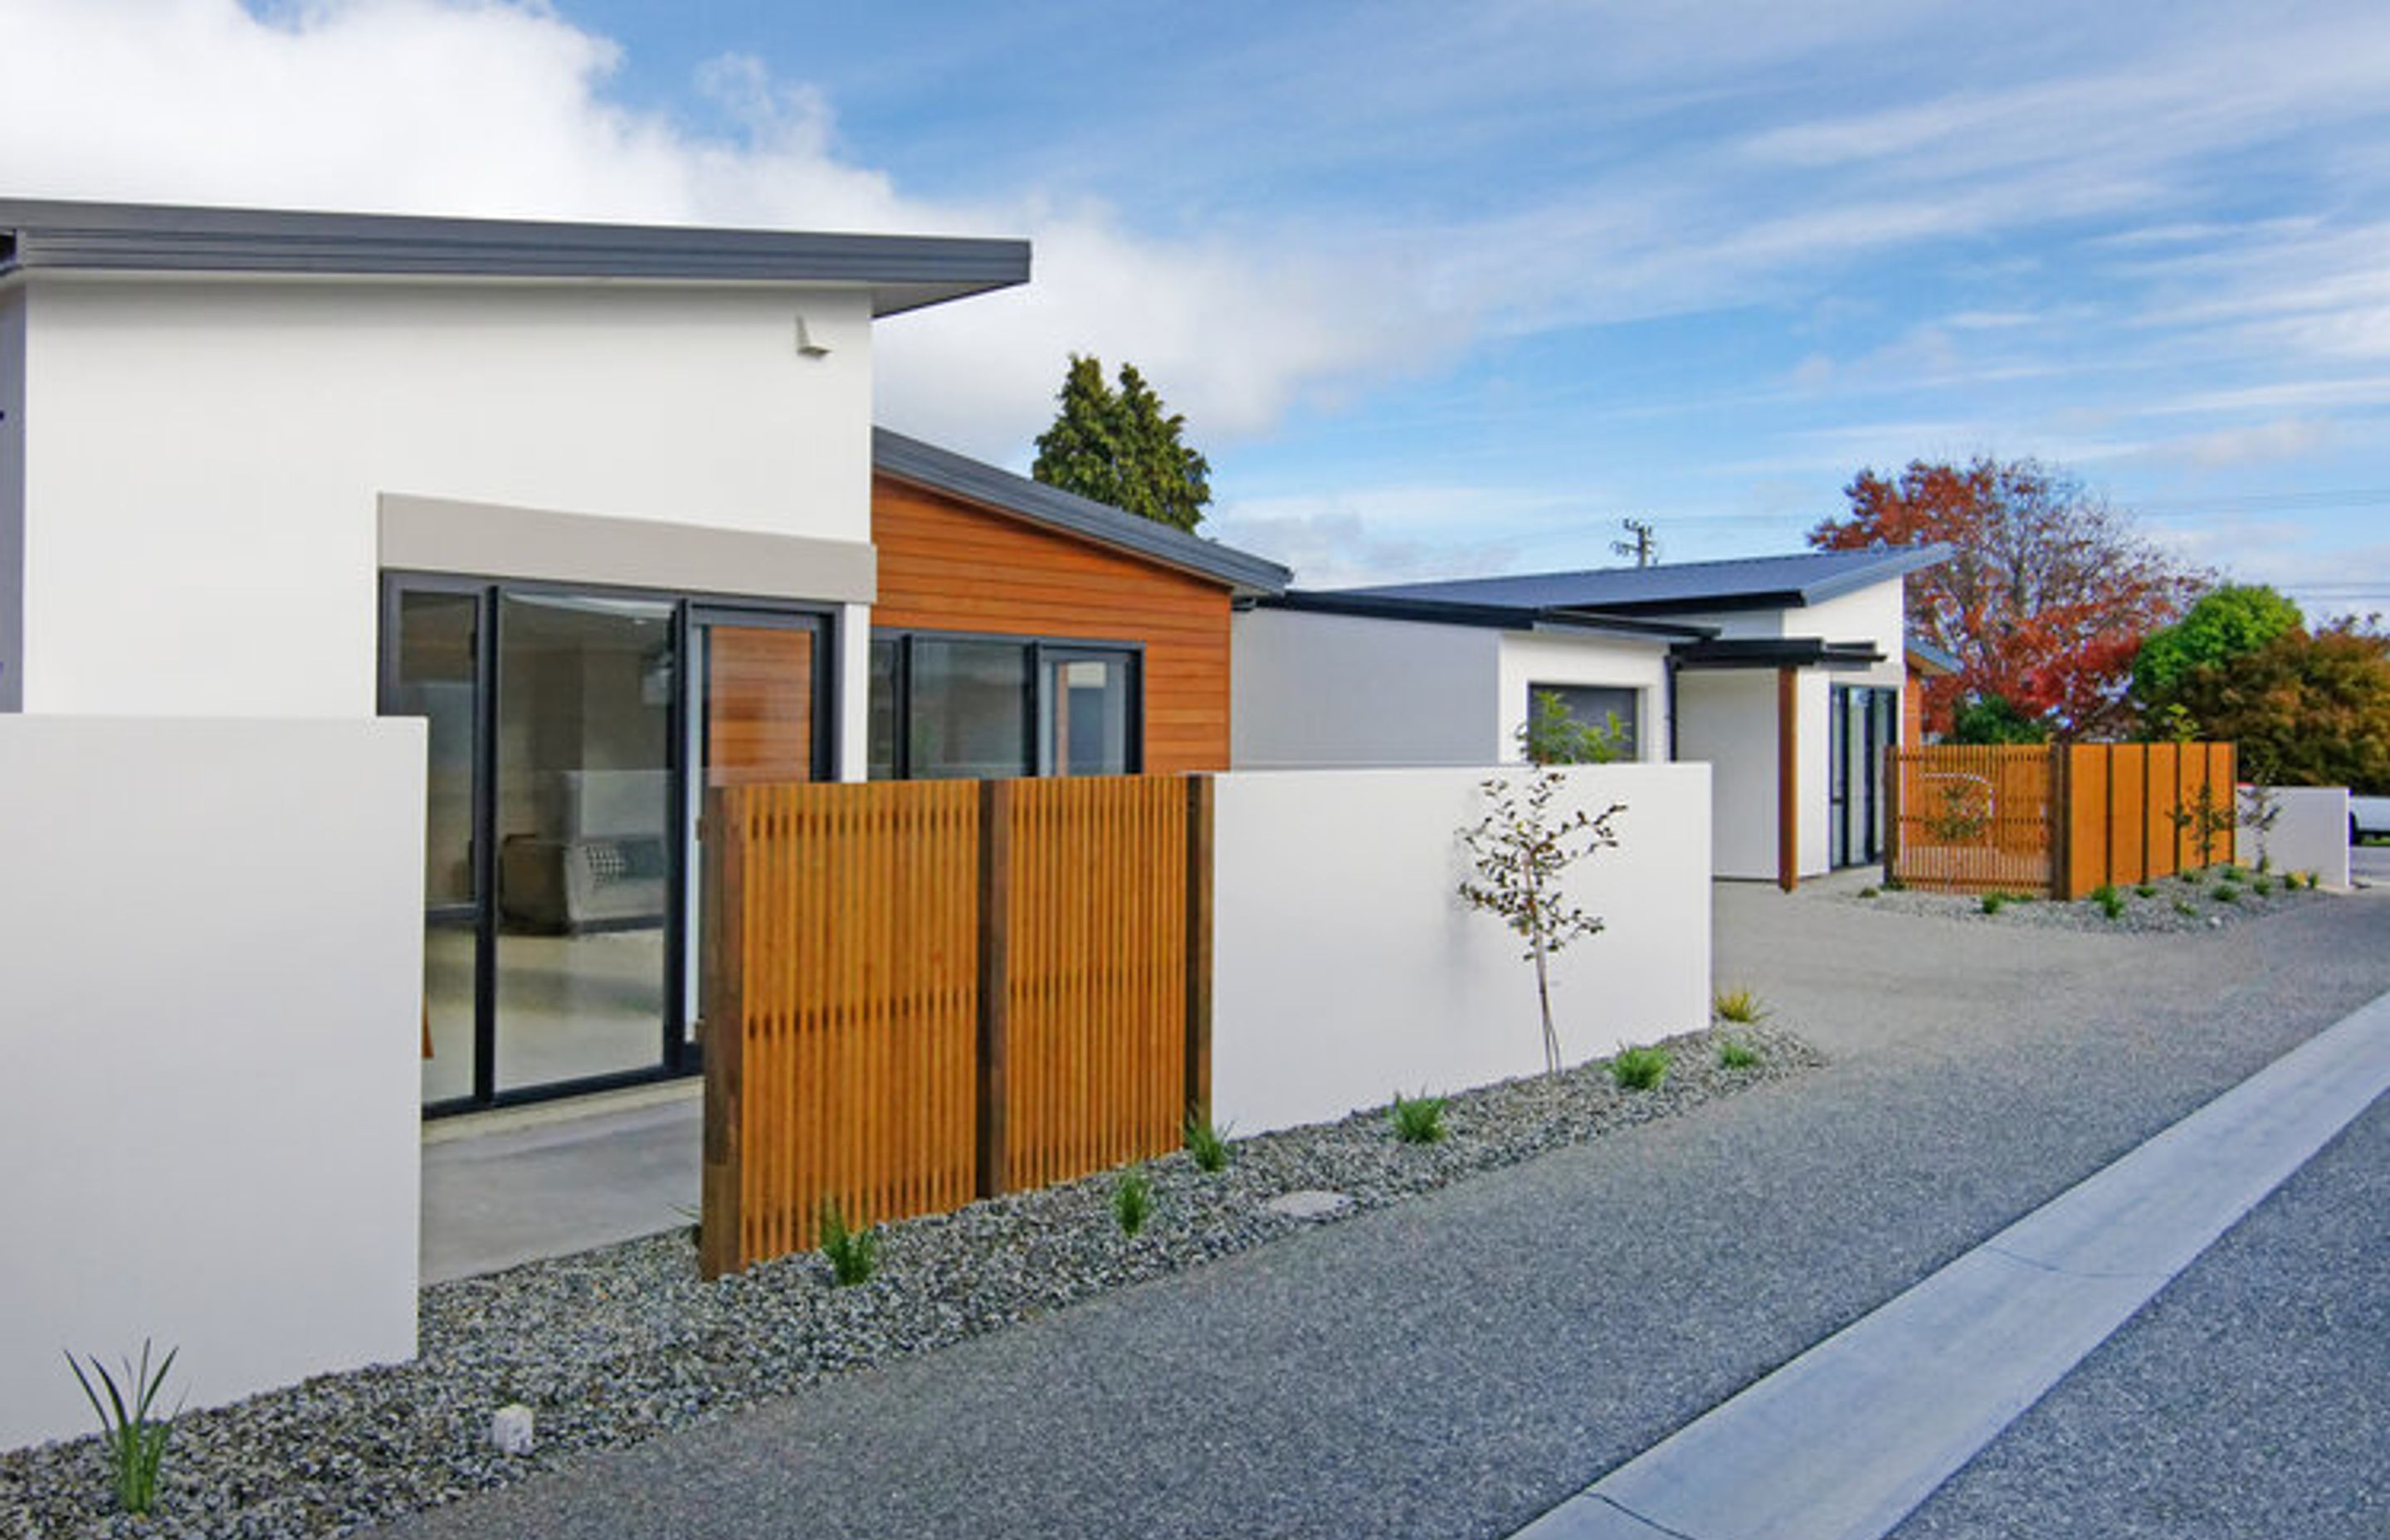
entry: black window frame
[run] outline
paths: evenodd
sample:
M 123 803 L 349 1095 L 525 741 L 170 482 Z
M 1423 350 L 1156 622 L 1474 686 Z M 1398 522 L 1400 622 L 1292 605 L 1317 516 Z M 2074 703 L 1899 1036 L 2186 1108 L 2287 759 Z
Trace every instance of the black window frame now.
M 891 680 L 893 724 L 888 774 L 879 775 L 866 746 L 867 776 L 874 779 L 909 780 L 916 778 L 912 763 L 910 719 L 914 676 L 913 646 L 917 640 L 1008 645 L 1023 648 L 1028 665 L 1022 723 L 1032 778 L 1047 778 L 1057 775 L 1053 748 L 1042 730 L 1050 661 L 1092 658 L 1121 659 L 1126 662 L 1128 712 L 1131 719 L 1126 744 L 1127 775 L 1145 774 L 1145 643 L 1138 641 L 955 630 L 931 627 L 874 627 L 867 641 L 869 648 L 891 643 L 894 648 Z M 872 705 L 867 692 L 866 718 L 867 725 Z M 866 667 L 867 691 L 871 671 Z
M 1645 759 L 1643 738 L 1649 687 L 1642 685 L 1609 684 L 1592 681 L 1540 681 L 1528 683 L 1526 689 L 1524 722 L 1532 723 L 1535 719 L 1536 702 L 1540 694 L 1548 692 L 1561 696 L 1566 705 L 1568 691 L 1600 690 L 1627 694 L 1631 699 L 1633 716 L 1626 724 L 1627 735 L 1625 763 L 1640 763 Z M 1570 720 L 1593 727 L 1601 726 L 1600 723 L 1584 723 L 1571 706 Z
M 376 712 L 390 715 L 397 682 L 401 594 L 412 591 L 465 595 L 474 597 L 475 720 L 472 858 L 475 896 L 470 905 L 441 905 L 475 923 L 473 1091 L 465 1097 L 420 1104 L 423 1117 L 435 1118 L 688 1077 L 702 1070 L 699 1046 L 690 1041 L 687 998 L 690 971 L 700 965 L 687 936 L 688 851 L 679 838 L 667 841 L 665 1006 L 660 1059 L 649 1067 L 502 1090 L 496 1085 L 497 891 L 496 806 L 499 696 L 499 597 L 504 593 L 629 599 L 671 604 L 675 679 L 667 719 L 668 816 L 673 829 L 687 828 L 701 789 L 693 779 L 702 767 L 689 764 L 692 727 L 689 661 L 700 625 L 810 623 L 821 650 L 814 674 L 814 768 L 816 779 L 833 779 L 840 759 L 841 605 L 831 602 L 609 584 L 384 568 L 378 573 Z

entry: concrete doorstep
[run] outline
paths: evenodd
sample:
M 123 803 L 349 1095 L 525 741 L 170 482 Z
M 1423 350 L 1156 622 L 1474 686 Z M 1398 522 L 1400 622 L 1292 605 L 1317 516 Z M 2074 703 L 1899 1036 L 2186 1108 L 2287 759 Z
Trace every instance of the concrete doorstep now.
M 1522 1540 L 1880 1540 L 2390 1086 L 2390 995 L 2380 997 L 1901 1294 L 1616 1469 L 1518 1533 Z

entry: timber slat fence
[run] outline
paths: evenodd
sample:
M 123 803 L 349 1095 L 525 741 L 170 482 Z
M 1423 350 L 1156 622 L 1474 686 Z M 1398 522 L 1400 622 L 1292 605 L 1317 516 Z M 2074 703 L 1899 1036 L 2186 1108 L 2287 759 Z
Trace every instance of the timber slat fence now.
M 705 814 L 703 926 L 706 1103 L 700 1254 L 708 1277 L 813 1246 L 826 1202 L 855 1226 L 960 1207 L 974 1197 L 1060 1181 L 1174 1148 L 1208 1091 L 1211 786 L 1208 777 L 1119 777 L 1017 781 L 737 786 L 710 792 Z
M 1960 891 L 2038 891 L 2062 898 L 2081 898 L 2103 884 L 2129 885 L 2231 857 L 2235 754 L 2229 743 L 1939 746 L 1887 750 L 1887 872 L 1912 886 Z

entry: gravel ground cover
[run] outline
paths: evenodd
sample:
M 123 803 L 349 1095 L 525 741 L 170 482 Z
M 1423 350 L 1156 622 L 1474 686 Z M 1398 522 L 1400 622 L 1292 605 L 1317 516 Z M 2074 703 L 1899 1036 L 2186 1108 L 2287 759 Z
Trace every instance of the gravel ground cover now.
M 421 1354 L 414 1364 L 329 1377 L 178 1420 L 154 1518 L 140 1521 L 112 1511 L 104 1457 L 95 1438 L 0 1456 L 0 1535 L 276 1537 L 329 1534 L 504 1484 L 577 1452 L 632 1444 L 670 1429 L 690 1426 L 824 1377 L 949 1344 L 1324 1223 L 1272 1213 L 1264 1205 L 1289 1191 L 1325 1189 L 1349 1196 L 1351 1215 L 1813 1069 L 1823 1059 L 1800 1038 L 1762 1022 L 1671 1039 L 1671 1071 L 1655 1090 L 1621 1091 L 1601 1062 L 1457 1094 L 1447 1101 L 1445 1139 L 1422 1146 L 1397 1142 L 1381 1109 L 1332 1123 L 1235 1141 L 1227 1171 L 1203 1174 L 1183 1151 L 1149 1162 L 1154 1213 L 1138 1237 L 1123 1237 L 1111 1214 L 1112 1173 L 885 1228 L 878 1276 L 859 1288 L 833 1289 L 824 1259 L 808 1253 L 709 1284 L 699 1279 L 690 1236 L 677 1232 L 432 1288 L 423 1293 Z M 539 1444 L 530 1457 L 502 1457 L 487 1442 L 489 1413 L 518 1400 L 536 1410 Z M 1728 1037 L 1757 1049 L 1756 1065 L 1722 1069 L 1716 1049 Z
M 1916 889 L 1835 889 L 1827 895 L 1834 900 L 1887 911 L 2012 926 L 2051 928 L 2099 933 L 2166 933 L 2214 930 L 2332 897 L 2318 889 L 2290 886 L 2281 873 L 2260 875 L 2247 868 L 2217 866 L 2209 870 L 2156 879 L 2146 884 L 2118 886 L 2114 891 L 2120 908 L 2113 917 L 2094 899 L 2064 901 L 2011 893 L 1988 910 L 1982 895 L 1931 892 Z

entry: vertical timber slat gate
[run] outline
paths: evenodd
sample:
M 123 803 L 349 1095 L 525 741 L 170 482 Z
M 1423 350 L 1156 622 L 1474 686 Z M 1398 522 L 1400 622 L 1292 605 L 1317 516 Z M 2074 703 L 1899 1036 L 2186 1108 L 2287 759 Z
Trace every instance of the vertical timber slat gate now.
M 2229 742 L 2006 746 L 1941 745 L 1887 750 L 1887 873 L 1915 886 L 1968 892 L 2036 891 L 2068 899 L 2084 897 L 2103 884 L 2131 885 L 2230 857 L 2236 752 Z
M 1019 781 L 734 786 L 710 792 L 704 815 L 703 979 L 706 1089 L 700 1263 L 709 1277 L 813 1246 L 826 1204 L 855 1226 L 957 1208 L 975 1197 L 1061 1181 L 1177 1147 L 1189 1110 L 1205 1111 L 1209 1077 L 1210 778 L 1124 776 Z

